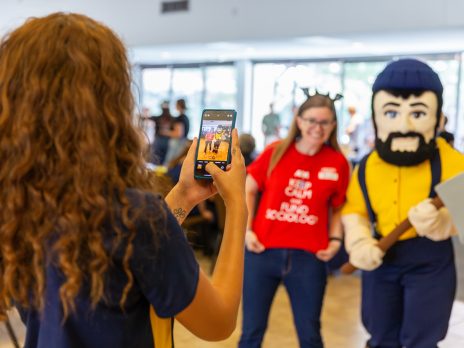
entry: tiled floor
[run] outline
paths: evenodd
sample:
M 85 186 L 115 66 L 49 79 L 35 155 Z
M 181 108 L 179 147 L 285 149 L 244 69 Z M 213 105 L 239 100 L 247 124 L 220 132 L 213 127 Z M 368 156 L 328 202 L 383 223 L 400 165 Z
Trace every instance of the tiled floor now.
M 359 321 L 359 278 L 354 276 L 338 276 L 330 279 L 325 300 L 322 318 L 322 332 L 326 348 L 363 348 L 367 335 Z M 264 348 L 298 347 L 296 335 L 292 321 L 289 302 L 284 288 L 280 288 L 275 299 L 271 312 L 269 327 L 263 344 Z M 211 343 L 204 342 L 194 337 L 178 323 L 175 330 L 176 348 L 229 348 L 236 347 L 240 333 L 239 326 L 229 339 L 223 342 Z M 464 348 L 464 302 L 455 302 L 448 335 L 444 341 L 438 346 L 441 348 Z
M 359 316 L 359 278 L 355 276 L 338 276 L 330 278 L 326 294 L 322 318 L 322 331 L 326 348 L 363 348 L 367 336 L 360 323 Z M 295 331 L 293 325 L 288 298 L 284 289 L 280 288 L 275 299 L 271 313 L 268 331 L 263 346 L 265 348 L 288 348 L 298 347 Z M 461 280 L 459 297 L 461 301 L 456 301 L 453 310 L 448 337 L 440 344 L 440 348 L 464 348 L 464 302 L 461 302 L 464 298 L 463 284 Z M 229 348 L 236 347 L 240 331 L 240 317 L 238 327 L 229 339 L 223 342 L 209 343 L 200 340 L 194 337 L 179 324 L 176 324 L 175 331 L 176 348 Z M 9 348 L 13 347 L 8 338 L 4 325 L 0 325 L 0 348 Z M 24 336 L 24 329 L 16 315 L 13 312 L 10 316 L 16 330 L 21 338 Z M 458 264 L 460 264 L 464 255 L 462 246 L 457 246 Z M 209 270 L 208 260 L 201 259 L 203 269 Z M 459 273 L 463 275 L 464 268 L 459 265 Z

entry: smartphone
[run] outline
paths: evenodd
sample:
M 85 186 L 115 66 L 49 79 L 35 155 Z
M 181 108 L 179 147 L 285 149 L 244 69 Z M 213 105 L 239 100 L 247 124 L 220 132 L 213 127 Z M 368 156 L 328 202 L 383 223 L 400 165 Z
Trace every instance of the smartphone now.
M 236 115 L 236 111 L 229 109 L 204 109 L 202 115 L 200 129 L 196 151 L 194 169 L 194 177 L 197 179 L 211 179 L 211 175 L 204 169 L 209 162 L 213 162 L 224 171 L 230 162 L 231 154 L 231 133 L 235 125 Z

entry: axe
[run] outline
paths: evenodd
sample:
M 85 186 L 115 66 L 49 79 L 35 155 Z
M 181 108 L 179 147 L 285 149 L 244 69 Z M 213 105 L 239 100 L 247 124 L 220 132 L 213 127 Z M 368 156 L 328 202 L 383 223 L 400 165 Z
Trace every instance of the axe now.
M 454 223 L 459 233 L 461 242 L 464 242 L 464 217 L 460 210 L 462 210 L 462 196 L 464 192 L 464 172 L 454 177 L 437 185 L 435 189 L 438 195 L 432 199 L 432 203 L 438 210 L 446 204 Z M 380 239 L 378 243 L 378 247 L 385 252 L 393 246 L 400 237 L 403 234 L 412 227 L 410 221 L 406 218 L 387 235 Z M 357 268 L 347 261 L 341 268 L 341 272 L 345 274 L 352 274 Z

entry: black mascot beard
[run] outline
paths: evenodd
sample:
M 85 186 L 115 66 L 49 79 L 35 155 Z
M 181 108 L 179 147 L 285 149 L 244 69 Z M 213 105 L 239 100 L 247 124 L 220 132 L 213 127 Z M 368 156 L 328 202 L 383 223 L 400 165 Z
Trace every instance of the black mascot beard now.
M 425 143 L 425 140 L 422 134 L 415 132 L 401 133 L 397 132 L 389 133 L 387 140 L 384 142 L 376 137 L 375 143 L 375 147 L 380 157 L 387 162 L 399 166 L 413 166 L 423 162 L 424 161 L 433 158 L 437 150 L 435 138 L 431 139 L 429 143 Z M 419 137 L 419 146 L 417 150 L 413 152 L 409 151 L 391 151 L 393 138 L 399 138 L 401 137 Z

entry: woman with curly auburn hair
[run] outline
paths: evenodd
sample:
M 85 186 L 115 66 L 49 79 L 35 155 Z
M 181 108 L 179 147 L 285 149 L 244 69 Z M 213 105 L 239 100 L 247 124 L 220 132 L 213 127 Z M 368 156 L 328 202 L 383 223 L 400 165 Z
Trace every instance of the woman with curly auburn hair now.
M 0 44 L 0 204 L 0 315 L 15 305 L 27 327 L 25 347 L 172 347 L 172 322 L 174 317 L 196 335 L 209 341 L 227 337 L 234 329 L 241 291 L 243 266 L 243 244 L 246 215 L 244 196 L 245 168 L 239 148 L 237 131 L 233 133 L 232 167 L 225 173 L 211 163 L 207 168 L 215 182 L 198 182 L 193 179 L 194 141 L 184 163 L 179 182 L 163 201 L 159 198 L 144 165 L 142 137 L 132 123 L 133 101 L 130 88 L 131 76 L 124 46 L 112 31 L 103 25 L 83 15 L 57 13 L 41 18 L 31 19 L 5 37 Z M 211 282 L 201 271 L 179 225 L 193 206 L 217 192 L 222 195 L 228 209 L 222 250 Z

